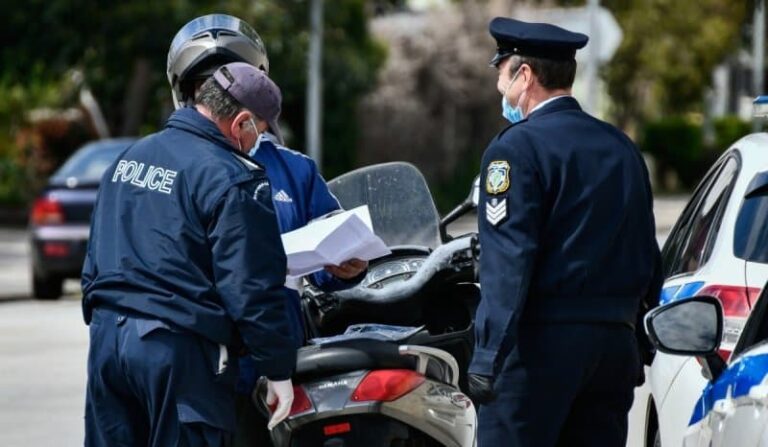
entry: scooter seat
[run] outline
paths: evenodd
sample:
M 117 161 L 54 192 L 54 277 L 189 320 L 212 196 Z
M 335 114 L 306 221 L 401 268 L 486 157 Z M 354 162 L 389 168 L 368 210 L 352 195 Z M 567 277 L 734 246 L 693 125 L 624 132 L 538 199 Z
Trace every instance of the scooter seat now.
M 388 369 L 414 369 L 416 365 L 416 357 L 399 354 L 398 344 L 370 339 L 355 339 L 341 341 L 329 344 L 308 346 L 300 349 L 298 354 L 296 371 L 293 378 L 298 381 L 309 381 L 326 376 L 359 370 Z

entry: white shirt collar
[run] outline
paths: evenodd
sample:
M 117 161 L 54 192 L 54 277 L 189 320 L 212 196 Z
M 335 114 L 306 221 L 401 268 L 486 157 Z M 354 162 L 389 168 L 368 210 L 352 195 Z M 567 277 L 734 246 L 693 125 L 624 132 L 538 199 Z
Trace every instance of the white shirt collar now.
M 529 115 L 537 110 L 550 103 L 558 99 L 565 97 L 570 97 L 573 95 L 559 95 L 550 98 L 536 105 L 528 114 Z

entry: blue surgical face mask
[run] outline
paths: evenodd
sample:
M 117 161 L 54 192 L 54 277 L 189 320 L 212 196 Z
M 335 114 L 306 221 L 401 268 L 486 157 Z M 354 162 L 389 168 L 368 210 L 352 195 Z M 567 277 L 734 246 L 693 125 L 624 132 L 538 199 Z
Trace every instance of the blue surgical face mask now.
M 503 111 L 502 116 L 506 119 L 513 124 L 517 123 L 523 120 L 524 116 L 522 110 L 520 106 L 512 107 L 507 100 L 506 96 L 503 96 L 502 101 L 502 109 Z
M 513 124 L 517 123 L 523 120 L 524 116 L 518 100 L 518 105 L 514 107 L 510 105 L 507 99 L 507 93 L 509 89 L 513 84 L 519 74 L 522 67 L 521 66 L 510 81 L 504 92 L 502 96 L 502 116 L 506 119 Z

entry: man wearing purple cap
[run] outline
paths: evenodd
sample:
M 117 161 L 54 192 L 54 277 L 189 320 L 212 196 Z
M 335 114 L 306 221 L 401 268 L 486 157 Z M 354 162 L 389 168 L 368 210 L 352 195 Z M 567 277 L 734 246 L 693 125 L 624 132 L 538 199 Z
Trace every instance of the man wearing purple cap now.
M 288 415 L 293 397 L 290 377 L 295 366 L 297 345 L 290 320 L 285 288 L 286 262 L 272 200 L 269 181 L 263 169 L 242 153 L 254 145 L 260 132 L 273 124 L 279 110 L 279 90 L 259 69 L 243 63 L 225 65 L 202 85 L 194 108 L 188 106 L 173 113 L 162 131 L 144 138 L 125 151 L 103 176 L 92 220 L 88 252 L 83 271 L 83 312 L 90 329 L 86 407 L 86 446 L 228 446 L 235 428 L 235 384 L 239 372 L 234 354 L 245 348 L 268 381 L 268 399 L 278 404 L 269 425 L 274 426 Z
M 314 161 L 310 158 L 285 146 L 277 121 L 280 110 L 280 93 L 278 89 L 276 107 L 271 94 L 262 97 L 261 102 L 268 102 L 253 110 L 257 116 L 255 123 L 259 135 L 255 144 L 246 148 L 253 159 L 266 169 L 272 188 L 272 198 L 281 232 L 285 233 L 306 225 L 309 221 L 340 209 L 340 204 L 329 190 Z M 169 49 L 167 74 L 177 109 L 193 102 L 201 93 L 201 86 L 211 73 L 226 62 L 242 61 L 258 67 L 266 73 L 270 67 L 264 45 L 257 33 L 246 23 L 232 16 L 214 14 L 194 19 L 179 30 Z M 237 386 L 238 396 L 236 400 L 238 416 L 238 428 L 234 446 L 261 445 L 270 443 L 263 418 L 252 403 L 251 396 L 256 380 L 263 373 L 249 356 L 240 358 L 240 376 Z M 327 293 L 355 286 L 364 278 L 367 262 L 352 259 L 337 266 L 327 266 L 325 270 L 306 277 L 310 282 Z M 299 292 L 302 278 L 291 278 L 285 283 L 293 335 L 299 341 L 304 341 L 304 334 Z

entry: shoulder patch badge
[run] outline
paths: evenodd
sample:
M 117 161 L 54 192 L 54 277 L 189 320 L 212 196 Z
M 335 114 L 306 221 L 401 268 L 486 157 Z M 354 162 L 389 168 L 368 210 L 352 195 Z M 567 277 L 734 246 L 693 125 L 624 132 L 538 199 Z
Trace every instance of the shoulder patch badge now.
M 263 181 L 256 186 L 253 196 L 253 200 L 258 201 L 262 199 L 261 194 L 266 191 L 267 195 L 263 198 L 267 198 L 269 197 L 270 185 L 268 181 Z
M 510 171 L 510 164 L 506 161 L 493 161 L 488 165 L 486 179 L 486 192 L 489 194 L 500 194 L 505 192 L 509 189 L 510 183 L 509 173 Z
M 501 198 L 493 198 L 486 202 L 485 207 L 487 220 L 493 227 L 504 221 L 508 217 L 507 202 L 507 197 Z

